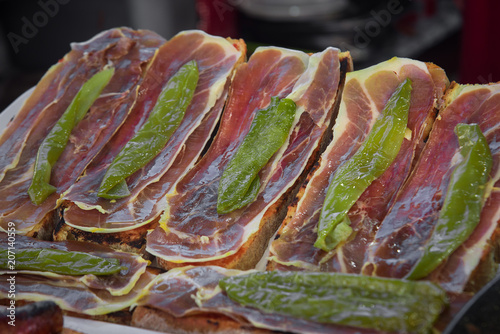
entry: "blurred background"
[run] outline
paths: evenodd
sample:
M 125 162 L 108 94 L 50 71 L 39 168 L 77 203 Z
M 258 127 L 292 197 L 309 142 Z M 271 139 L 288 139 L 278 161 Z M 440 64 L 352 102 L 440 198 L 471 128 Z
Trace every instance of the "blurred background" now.
M 245 39 L 250 53 L 260 45 L 282 46 L 312 52 L 331 46 L 350 51 L 354 60 L 355 69 L 363 68 L 395 56 L 406 57 L 432 62 L 444 68 L 450 79 L 463 83 L 486 83 L 500 80 L 500 64 L 497 59 L 500 39 L 500 26 L 497 22 L 500 12 L 500 1 L 494 0 L 243 0 L 0 0 L 0 111 L 18 96 L 36 83 L 48 68 L 69 51 L 71 41 L 86 41 L 102 30 L 120 26 L 150 29 L 168 38 L 185 29 L 201 29 L 211 34 Z

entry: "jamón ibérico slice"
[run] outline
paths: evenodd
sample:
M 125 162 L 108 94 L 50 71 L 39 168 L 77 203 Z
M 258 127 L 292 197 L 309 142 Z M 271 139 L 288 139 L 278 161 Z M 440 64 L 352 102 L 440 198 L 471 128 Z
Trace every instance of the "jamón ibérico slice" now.
M 137 88 L 143 76 L 144 68 L 164 39 L 152 32 L 142 30 L 136 31 L 126 28 L 107 30 L 87 42 L 72 45 L 72 50 L 57 64 L 52 67 L 42 79 L 2 136 L 0 140 L 0 150 L 5 152 L 0 159 L 1 174 L 3 178 L 0 182 L 0 226 L 5 230 L 8 222 L 14 222 L 18 233 L 37 235 L 36 226 L 49 216 L 59 204 L 58 199 L 78 178 L 85 168 L 125 120 L 137 96 Z M 115 73 L 84 119 L 73 129 L 67 146 L 53 168 L 50 183 L 58 189 L 39 206 L 32 204 L 27 192 L 30 185 L 38 149 L 40 144 L 68 106 L 84 82 L 107 65 L 114 67 Z
M 288 217 L 278 232 L 280 236 L 272 244 L 270 250 L 270 268 L 290 270 L 319 270 L 352 273 L 360 273 L 366 250 L 391 204 L 395 195 L 407 177 L 426 136 L 434 117 L 435 108 L 442 97 L 447 81 L 443 71 L 436 67 L 412 60 L 394 58 L 388 61 L 360 71 L 348 73 L 344 89 L 339 113 L 333 131 L 333 139 L 321 157 L 319 166 L 310 176 L 307 184 L 299 194 L 298 203 L 290 207 Z M 407 132 L 399 153 L 389 168 L 376 180 L 370 185 L 350 210 L 348 216 L 354 232 L 347 241 L 328 253 L 313 246 L 317 236 L 316 229 L 330 179 L 337 169 L 355 153 L 367 136 L 380 113 L 397 86 L 407 78 L 411 79 L 413 88 L 411 97 Z
M 422 249 L 432 232 L 442 207 L 452 171 L 458 162 L 459 145 L 454 129 L 458 123 L 475 124 L 479 125 L 488 142 L 493 160 L 493 165 L 490 175 L 491 179 L 478 225 L 468 240 L 449 256 L 448 260 L 427 277 L 438 283 L 448 291 L 459 292 L 463 291 L 478 266 L 492 249 L 500 215 L 499 187 L 500 183 L 500 114 L 500 84 L 465 86 L 455 84 L 447 95 L 447 106 L 440 113 L 434 125 L 427 143 L 417 164 L 409 179 L 398 195 L 392 208 L 383 221 L 367 255 L 364 272 L 375 275 L 393 277 L 405 277 L 422 254 Z
M 222 260 L 236 254 L 240 249 L 260 228 L 266 211 L 292 187 L 305 168 L 330 124 L 340 81 L 340 68 L 339 53 L 337 49 L 329 48 L 320 53 L 310 56 L 300 52 L 277 48 L 261 48 L 254 53 L 248 62 L 237 70 L 232 84 L 230 97 L 224 113 L 219 131 L 207 153 L 168 195 L 169 207 L 159 225 L 147 238 L 147 250 L 166 263 L 190 263 Z M 259 173 L 261 188 L 256 200 L 247 206 L 224 215 L 219 215 L 216 210 L 218 183 L 225 167 L 249 130 L 253 118 L 257 110 L 267 107 L 273 95 L 281 98 L 288 97 L 295 101 L 297 108 L 296 118 L 287 142 Z
M 228 40 L 195 30 L 181 32 L 159 48 L 147 71 L 139 90 L 139 97 L 134 106 L 131 115 L 98 156 L 94 159 L 78 182 L 65 193 L 63 199 L 66 203 L 64 215 L 65 222 L 73 228 L 91 232 L 118 232 L 133 229 L 151 222 L 162 213 L 166 205 L 165 195 L 181 176 L 189 170 L 198 158 L 209 139 L 221 114 L 226 98 L 233 69 L 242 61 L 246 50 L 244 44 L 237 42 L 235 46 Z M 97 196 L 97 191 L 108 167 L 121 149 L 148 117 L 164 85 L 180 67 L 191 60 L 195 60 L 199 69 L 200 77 L 192 100 L 181 123 L 164 148 L 154 159 L 127 179 L 127 184 L 131 193 L 128 197 L 111 201 Z

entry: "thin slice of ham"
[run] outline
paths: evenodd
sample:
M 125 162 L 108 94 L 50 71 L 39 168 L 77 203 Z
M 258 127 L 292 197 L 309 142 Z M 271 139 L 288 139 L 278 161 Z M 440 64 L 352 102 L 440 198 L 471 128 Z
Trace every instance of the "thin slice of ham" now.
M 361 334 L 376 333 L 382 334 L 383 332 L 374 330 L 350 327 L 331 324 L 324 324 L 274 313 L 268 313 L 249 307 L 243 306 L 233 301 L 222 291 L 218 285 L 220 279 L 230 276 L 245 274 L 249 271 L 230 270 L 216 266 L 190 266 L 173 269 L 166 273 L 157 276 L 147 287 L 142 298 L 138 301 L 137 305 L 150 307 L 167 313 L 177 318 L 189 316 L 210 316 L 214 314 L 222 314 L 247 327 L 254 327 L 293 333 L 335 333 L 344 334 L 357 333 Z M 133 314 L 132 324 L 139 323 L 147 327 L 147 324 L 141 323 L 140 319 L 135 319 Z
M 192 167 L 210 138 L 222 111 L 226 98 L 231 77 L 234 69 L 243 59 L 246 50 L 241 41 L 231 41 L 194 30 L 180 33 L 163 45 L 158 51 L 147 72 L 139 90 L 139 97 L 133 108 L 131 115 L 102 151 L 87 168 L 84 175 L 64 195 L 65 206 L 64 217 L 66 224 L 77 229 L 90 232 L 121 232 L 137 228 L 151 222 L 162 213 L 166 205 L 165 195 L 181 176 Z M 181 123 L 164 148 L 151 162 L 128 178 L 127 183 L 131 193 L 128 197 L 111 201 L 97 196 L 97 191 L 108 167 L 116 155 L 148 117 L 164 85 L 181 66 L 194 59 L 199 67 L 200 78 L 192 100 Z
M 131 291 L 139 279 L 145 272 L 149 262 L 134 254 L 116 251 L 104 246 L 96 245 L 75 241 L 64 241 L 58 242 L 44 241 L 20 235 L 17 235 L 14 242 L 15 250 L 11 250 L 14 254 L 18 251 L 25 249 L 54 249 L 71 252 L 81 252 L 107 259 L 118 259 L 121 266 L 127 267 L 118 273 L 111 275 L 96 276 L 92 274 L 84 275 L 66 275 L 53 273 L 48 271 L 16 270 L 16 273 L 50 278 L 55 280 L 74 281 L 79 282 L 90 288 L 102 290 L 107 290 L 110 294 L 115 296 L 124 295 Z M 0 249 L 9 249 L 9 239 L 6 233 L 0 232 Z M 0 271 L 0 274 L 8 275 L 8 271 Z
M 231 88 L 231 92 L 218 133 L 207 153 L 168 195 L 168 209 L 160 221 L 160 225 L 147 237 L 147 251 L 156 256 L 162 265 L 167 267 L 171 264 L 208 262 L 228 259 L 237 253 L 250 240 L 264 230 L 272 229 L 270 222 L 266 227 L 266 214 L 272 216 L 276 210 L 272 205 L 279 205 L 304 171 L 330 124 L 341 78 L 338 49 L 328 48 L 323 52 L 309 56 L 301 52 L 278 48 L 261 48 L 254 53 L 247 63 L 241 66 L 236 73 Z M 296 118 L 287 142 L 273 157 L 260 173 L 261 189 L 255 201 L 247 206 L 224 215 L 219 215 L 216 210 L 218 183 L 225 167 L 249 130 L 253 118 L 257 110 L 265 108 L 273 96 L 292 98 L 297 105 Z M 244 265 L 233 261 L 228 267 Z
M 0 298 L 8 298 L 10 283 L 9 279 L 15 278 L 16 300 L 35 301 L 50 300 L 55 302 L 64 310 L 89 315 L 100 315 L 107 314 L 118 311 L 127 311 L 137 303 L 138 299 L 142 297 L 145 287 L 157 276 L 147 271 L 142 274 L 137 282 L 129 293 L 115 297 L 105 290 L 90 288 L 81 282 L 73 280 L 45 277 L 34 275 L 17 273 L 14 277 L 11 273 L 0 274 Z
M 42 79 L 2 136 L 0 143 L 0 151 L 5 151 L 0 162 L 2 179 L 0 183 L 0 226 L 5 230 L 8 222 L 14 222 L 18 233 L 34 235 L 38 233 L 37 225 L 53 213 L 57 206 L 60 195 L 75 182 L 92 159 L 104 146 L 109 139 L 126 118 L 138 94 L 137 88 L 143 76 L 144 68 L 154 55 L 157 48 L 164 43 L 164 39 L 151 31 L 136 31 L 126 28 L 107 30 L 87 42 L 72 45 L 72 50 L 56 65 Z M 84 82 L 106 65 L 115 67 L 115 73 L 110 81 L 85 117 L 73 130 L 67 146 L 53 168 L 50 183 L 58 190 L 38 206 L 32 203 L 27 192 L 30 185 L 38 148 L 40 144 L 65 110 Z
M 481 213 L 480 222 L 469 239 L 453 253 L 444 264 L 437 268 L 428 278 L 436 282 L 449 291 L 458 292 L 463 291 L 476 269 L 494 247 L 496 232 L 500 218 L 500 145 L 500 84 L 465 86 L 455 84 L 447 96 L 447 106 L 440 113 L 433 127 L 429 139 L 411 176 L 398 196 L 391 210 L 384 219 L 368 252 L 364 266 L 364 273 L 390 277 L 404 277 L 418 260 L 422 254 L 423 249 L 433 230 L 441 209 L 452 172 L 459 161 L 459 145 L 454 129 L 458 123 L 475 124 L 479 125 L 488 142 L 493 159 L 493 167 L 490 175 L 491 180 L 486 193 L 485 203 Z
M 391 204 L 395 195 L 407 177 L 432 123 L 435 115 L 435 108 L 440 101 L 447 83 L 446 77 L 440 68 L 409 59 L 395 58 L 363 70 L 347 74 L 340 110 L 333 131 L 333 139 L 322 156 L 318 167 L 310 176 L 307 184 L 300 192 L 296 203 L 289 208 L 288 217 L 278 232 L 280 236 L 271 245 L 269 257 L 269 267 L 274 269 L 295 270 L 319 270 L 352 273 L 360 273 L 366 250 Z M 370 185 L 350 210 L 348 214 L 354 232 L 347 241 L 328 253 L 313 246 L 317 237 L 316 228 L 330 179 L 339 166 L 343 164 L 355 153 L 367 136 L 380 113 L 397 86 L 407 78 L 412 80 L 412 90 L 409 113 L 407 133 L 397 157 L 388 169 Z

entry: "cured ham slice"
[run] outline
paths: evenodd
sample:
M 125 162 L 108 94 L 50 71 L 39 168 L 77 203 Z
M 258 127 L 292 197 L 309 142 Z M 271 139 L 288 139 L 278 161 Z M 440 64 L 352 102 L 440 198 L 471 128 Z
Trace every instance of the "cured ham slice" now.
M 500 183 L 500 148 L 498 144 L 500 136 L 500 84 L 465 86 L 454 84 L 447 94 L 446 107 L 439 114 L 422 154 L 409 179 L 397 197 L 391 210 L 382 222 L 374 240 L 369 249 L 363 271 L 368 274 L 392 277 L 404 277 L 422 255 L 423 249 L 433 230 L 441 209 L 449 182 L 451 173 L 459 162 L 459 144 L 454 130 L 457 123 L 478 124 L 489 145 L 493 160 L 493 165 L 487 192 L 479 223 L 471 236 L 439 267 L 427 277 L 449 291 L 460 292 L 466 288 L 469 281 L 474 280 L 474 276 L 480 265 L 493 250 L 496 231 L 500 217 L 499 187 Z
M 35 301 L 50 300 L 56 302 L 61 309 L 87 315 L 101 315 L 123 310 L 127 310 L 131 307 L 136 304 L 138 299 L 142 296 L 143 290 L 156 276 L 150 272 L 146 271 L 140 278 L 129 293 L 119 296 L 113 296 L 107 290 L 92 289 L 82 283 L 75 280 L 61 280 L 57 278 L 44 277 L 18 273 L 15 277 L 16 300 Z M 8 279 L 11 278 L 11 274 L 2 274 L 0 277 L 0 298 L 7 298 L 9 293 L 9 283 Z
M 360 71 L 348 73 L 339 112 L 333 131 L 333 139 L 322 156 L 318 167 L 309 177 L 307 184 L 300 191 L 297 200 L 289 209 L 287 217 L 278 233 L 279 237 L 271 244 L 269 258 L 269 267 L 273 269 L 294 270 L 316 270 L 355 273 L 360 273 L 366 250 L 391 204 L 395 195 L 408 175 L 427 135 L 435 115 L 435 109 L 439 104 L 447 83 L 446 75 L 439 67 L 412 60 L 395 58 Z M 329 253 L 314 247 L 317 236 L 316 229 L 330 179 L 337 169 L 353 155 L 368 135 L 374 123 L 397 86 L 407 78 L 412 79 L 412 88 L 407 131 L 400 150 L 394 161 L 384 173 L 369 186 L 350 210 L 348 215 L 353 231 L 350 238 Z
M 107 290 L 113 296 L 124 295 L 130 292 L 143 273 L 144 273 L 149 262 L 137 255 L 123 252 L 115 251 L 107 247 L 74 241 L 54 242 L 40 240 L 24 236 L 18 235 L 15 239 L 15 250 L 12 250 L 13 254 L 24 249 L 54 249 L 71 252 L 81 252 L 86 253 L 106 259 L 119 259 L 120 265 L 127 268 L 118 273 L 111 275 L 98 276 L 91 274 L 77 276 L 58 274 L 47 271 L 21 270 L 16 270 L 17 273 L 50 278 L 68 281 L 75 281 L 80 282 L 90 288 L 103 290 Z M 8 249 L 9 241 L 6 233 L 0 233 L 0 250 Z M 0 270 L 0 274 L 8 274 L 8 272 Z
M 186 267 L 173 269 L 166 273 L 160 275 L 147 287 L 143 298 L 138 301 L 139 306 L 134 312 L 132 319 L 132 325 L 159 330 L 175 332 L 196 328 L 191 324 L 202 323 L 198 318 L 214 319 L 214 314 L 224 318 L 218 320 L 219 326 L 216 330 L 228 330 L 232 332 L 239 332 L 234 323 L 238 324 L 242 329 L 257 328 L 297 333 L 383 333 L 379 331 L 328 324 L 323 324 L 283 315 L 268 313 L 252 308 L 243 306 L 233 301 L 222 292 L 218 285 L 219 280 L 225 277 L 244 274 L 249 271 L 230 270 L 214 266 L 201 266 L 197 267 Z M 204 326 L 211 327 L 210 322 Z
M 168 209 L 162 217 L 160 224 L 147 238 L 147 251 L 156 256 L 159 263 L 165 267 L 175 266 L 181 263 L 214 263 L 229 267 L 252 267 L 258 261 L 268 240 L 283 217 L 283 210 L 304 173 L 315 160 L 320 144 L 327 135 L 331 119 L 336 109 L 337 94 L 343 80 L 342 72 L 349 61 L 348 56 L 340 55 L 338 49 L 328 48 L 323 52 L 310 56 L 301 52 L 277 48 L 260 48 L 252 55 L 248 62 L 238 69 L 232 82 L 231 91 L 218 134 L 204 157 L 168 194 Z M 217 193 L 220 179 L 225 167 L 248 132 L 257 110 L 267 107 L 274 96 L 291 98 L 297 105 L 295 121 L 287 141 L 259 173 L 261 184 L 260 191 L 255 201 L 247 206 L 224 215 L 217 213 Z M 341 72 L 341 61 L 344 67 Z
M 164 39 L 154 33 L 147 31 L 135 31 L 125 28 L 106 31 L 87 42 L 72 45 L 72 49 L 58 64 L 54 65 L 42 79 L 2 136 L 0 140 L 0 169 L 0 226 L 5 230 L 8 222 L 16 223 L 16 232 L 44 238 L 50 238 L 52 221 L 55 217 L 55 210 L 59 196 L 74 183 L 92 159 L 103 147 L 127 116 L 138 94 L 137 88 L 142 78 L 145 67 L 154 55 L 157 48 L 164 43 Z M 27 192 L 33 175 L 33 168 L 40 144 L 68 106 L 82 85 L 94 74 L 101 70 L 105 66 L 115 67 L 115 73 L 101 95 L 92 106 L 86 116 L 73 130 L 66 148 L 54 166 L 50 184 L 56 187 L 57 191 L 50 196 L 39 206 L 32 204 Z
M 200 31 L 187 31 L 178 34 L 160 48 L 149 68 L 139 90 L 139 98 L 135 104 L 131 115 L 116 134 L 108 143 L 100 155 L 95 158 L 79 181 L 64 194 L 65 207 L 64 218 L 67 225 L 55 238 L 67 238 L 67 233 L 83 235 L 81 231 L 87 232 L 90 239 L 95 232 L 116 233 L 137 229 L 155 220 L 162 212 L 166 205 L 165 195 L 183 174 L 192 167 L 210 138 L 222 111 L 226 98 L 231 77 L 234 69 L 243 60 L 246 49 L 242 41 L 232 41 L 206 34 Z M 160 153 L 151 162 L 126 179 L 131 195 L 122 199 L 110 200 L 98 197 L 97 192 L 108 167 L 121 149 L 148 117 L 165 84 L 179 69 L 183 65 L 192 60 L 196 61 L 199 71 L 199 80 L 192 100 L 181 123 Z

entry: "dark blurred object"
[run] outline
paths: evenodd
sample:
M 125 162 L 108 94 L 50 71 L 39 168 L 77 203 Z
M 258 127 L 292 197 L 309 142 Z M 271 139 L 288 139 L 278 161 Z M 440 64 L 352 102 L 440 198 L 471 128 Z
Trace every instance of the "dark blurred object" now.
M 0 111 L 21 94 L 35 84 L 51 65 L 55 63 L 69 51 L 71 42 L 82 42 L 107 29 L 123 26 L 128 26 L 135 29 L 150 29 L 168 39 L 181 30 L 195 29 L 197 18 L 195 8 L 195 0 L 89 0 L 0 0 Z
M 29 334 L 31 333 L 42 334 L 52 334 L 61 333 L 63 329 L 63 313 L 60 307 L 55 302 L 47 300 L 21 305 L 16 305 L 11 298 L 10 303 L 7 307 L 0 306 L 0 333 L 6 333 Z
M 251 0 L 242 2 L 238 7 L 240 13 L 238 23 L 238 29 L 240 34 L 244 39 L 265 44 L 296 48 L 311 51 L 321 50 L 329 46 L 334 46 L 351 52 L 355 61 L 361 62 L 367 60 L 375 49 L 379 48 L 389 32 L 395 17 L 400 15 L 405 9 L 399 1 L 389 0 L 364 1 L 356 0 L 297 0 L 292 2 L 280 0 Z
M 488 334 L 499 333 L 500 329 L 500 317 L 498 317 L 500 310 L 499 299 L 500 301 L 500 276 L 498 276 L 481 289 L 461 310 L 455 317 L 443 333 L 444 334 Z
M 464 15 L 464 22 L 462 46 L 462 54 L 460 72 L 460 83 L 478 83 L 482 84 L 500 81 L 500 63 L 498 59 L 500 51 L 500 27 L 499 23 L 500 1 L 496 0 L 469 0 L 465 2 Z
M 239 37 L 236 26 L 237 15 L 237 11 L 234 5 L 237 2 L 242 2 L 237 0 L 196 0 L 196 9 L 198 16 L 198 22 L 197 27 L 202 30 L 210 34 L 215 35 L 234 38 Z
M 445 69 L 451 80 L 458 80 L 458 75 L 462 21 L 462 13 L 459 5 L 462 0 L 376 0 L 372 1 L 354 0 L 196 0 L 199 19 L 198 27 L 212 34 L 244 38 L 250 54 L 257 46 L 266 45 L 286 47 L 312 52 L 318 51 L 330 46 L 337 47 L 344 51 L 350 51 L 354 61 L 355 69 L 360 69 L 394 57 L 406 57 L 429 62 L 433 62 Z
M 35 1 L 21 0 L 1 0 L 0 5 L 0 23 L 4 32 L 10 61 L 13 66 L 20 69 L 30 71 L 45 70 L 68 52 L 70 48 L 70 43 L 76 41 L 85 41 L 103 30 L 118 26 L 127 25 L 130 21 L 128 11 L 122 0 L 109 0 L 105 1 L 93 0 L 84 1 L 70 0 L 41 0 Z

